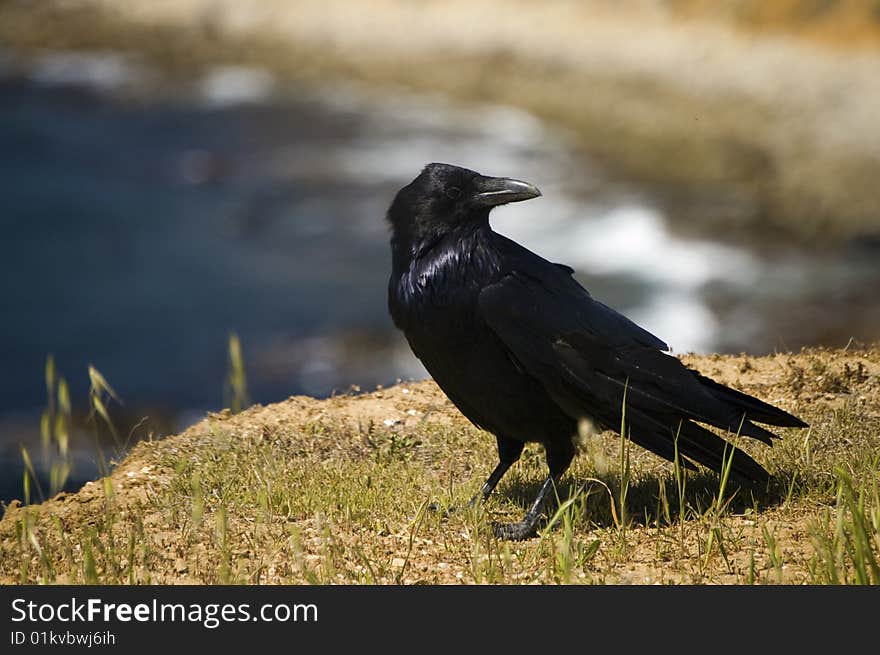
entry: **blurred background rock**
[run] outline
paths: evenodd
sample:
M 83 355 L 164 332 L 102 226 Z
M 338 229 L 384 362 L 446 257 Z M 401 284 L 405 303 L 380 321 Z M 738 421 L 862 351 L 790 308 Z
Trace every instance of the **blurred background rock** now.
M 255 0 L 0 0 L 0 188 L 3 198 L 0 274 L 0 450 L 3 499 L 17 496 L 21 487 L 19 444 L 35 440 L 45 399 L 43 363 L 50 352 L 71 383 L 74 406 L 85 406 L 88 362 L 100 369 L 125 401 L 112 409 L 125 433 L 137 424 L 133 439 L 174 431 L 223 404 L 229 333 L 240 334 L 250 396 L 263 404 L 297 393 L 324 395 L 425 375 L 386 317 L 387 236 L 382 216 L 394 192 L 429 161 L 444 161 L 536 182 L 545 197 L 494 214 L 493 226 L 551 259 L 568 262 L 595 296 L 622 310 L 669 342 L 676 351 L 764 352 L 877 340 L 880 329 L 880 3 L 875 0 L 605 1 Z M 73 485 L 96 474 L 94 446 L 81 434 Z

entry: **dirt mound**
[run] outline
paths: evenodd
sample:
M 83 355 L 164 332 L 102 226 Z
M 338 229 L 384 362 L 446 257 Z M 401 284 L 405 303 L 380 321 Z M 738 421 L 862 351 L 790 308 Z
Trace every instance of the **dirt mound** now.
M 427 510 L 428 501 L 460 506 L 494 464 L 494 438 L 468 424 L 430 380 L 319 400 L 300 396 L 233 415 L 227 411 L 210 415 L 181 434 L 138 444 L 107 478 L 34 506 L 11 505 L 0 523 L 0 578 L 3 582 L 210 583 L 617 582 L 829 582 L 831 570 L 845 578 L 858 568 L 822 550 L 837 537 L 836 512 L 844 512 L 841 479 L 867 485 L 867 512 L 874 511 L 880 456 L 880 349 L 814 350 L 764 357 L 729 356 L 685 357 L 687 365 L 802 416 L 811 423 L 810 431 L 782 430 L 783 439 L 772 450 L 759 446 L 750 450 L 773 472 L 777 487 L 762 498 L 717 501 L 718 479 L 705 472 L 690 477 L 682 490 L 670 465 L 633 446 L 630 473 L 625 479 L 617 465 L 621 440 L 609 432 L 589 440 L 567 478 L 571 504 L 538 538 L 516 545 L 492 538 L 488 515 L 517 518 L 545 474 L 542 452 L 531 445 L 487 508 L 441 516 Z

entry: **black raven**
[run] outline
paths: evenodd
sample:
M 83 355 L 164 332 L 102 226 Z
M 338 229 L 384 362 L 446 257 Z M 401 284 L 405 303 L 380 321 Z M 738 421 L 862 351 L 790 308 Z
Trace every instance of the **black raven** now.
M 630 440 L 671 461 L 678 451 L 682 465 L 693 468 L 695 462 L 720 472 L 726 459 L 731 462 L 730 478 L 742 485 L 765 484 L 769 474 L 753 458 L 697 423 L 703 423 L 769 443 L 777 436 L 752 421 L 778 426 L 805 427 L 805 422 L 771 405 L 709 379 L 665 352 L 669 348 L 663 341 L 595 299 L 572 278 L 573 269 L 546 260 L 491 229 L 488 218 L 492 207 L 541 196 L 536 186 L 518 180 L 483 176 L 471 170 L 434 162 L 397 193 L 386 215 L 391 227 L 392 270 L 388 290 L 389 312 L 418 358 L 452 402 L 471 422 L 496 436 L 500 462 L 471 502 L 485 501 L 510 466 L 518 460 L 526 442 L 539 442 L 545 446 L 549 475 L 521 523 L 493 525 L 499 538 L 524 539 L 532 536 L 555 486 L 574 458 L 579 419 L 586 418 L 607 429 L 620 430 L 623 417 Z

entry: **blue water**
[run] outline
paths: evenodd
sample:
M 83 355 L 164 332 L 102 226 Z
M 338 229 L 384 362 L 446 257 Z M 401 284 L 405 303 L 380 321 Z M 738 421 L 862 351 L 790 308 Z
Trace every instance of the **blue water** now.
M 115 410 L 127 426 L 140 416 L 151 417 L 138 435 L 180 429 L 208 411 L 223 408 L 229 334 L 241 336 L 251 399 L 266 404 L 300 392 L 321 396 L 357 385 L 363 388 L 425 374 L 387 318 L 385 290 L 390 261 L 383 214 L 394 193 L 429 161 L 448 161 L 537 183 L 545 197 L 497 212 L 495 227 L 549 257 L 574 265 L 595 295 L 654 330 L 678 351 L 714 349 L 759 352 L 811 343 L 845 344 L 847 336 L 868 336 L 880 321 L 880 301 L 869 291 L 880 287 L 876 253 L 856 250 L 814 256 L 780 246 L 763 253 L 740 245 L 676 237 L 650 192 L 609 176 L 559 132 L 522 113 L 503 107 L 461 108 L 436 98 L 375 96 L 368 88 L 291 88 L 258 71 L 219 69 L 194 80 L 173 82 L 131 67 L 114 55 L 87 57 L 51 54 L 40 60 L 7 67 L 0 75 L 0 402 L 0 500 L 20 494 L 20 442 L 33 447 L 45 398 L 43 367 L 50 352 L 71 385 L 75 409 L 86 411 L 87 365 L 94 364 L 118 391 L 125 405 Z M 81 443 L 72 486 L 97 474 L 92 442 Z
M 29 88 L 25 85 L 5 85 L 0 142 L 4 205 L 0 357 L 16 375 L 0 377 L 0 408 L 28 407 L 40 398 L 42 363 L 48 351 L 54 353 L 60 369 L 72 375 L 92 362 L 129 397 L 148 402 L 174 400 L 178 406 L 217 406 L 225 368 L 224 352 L 229 331 L 239 331 L 245 344 L 285 335 L 319 334 L 343 324 L 386 329 L 381 310 L 385 272 L 374 264 L 386 255 L 384 243 L 362 243 L 331 210 L 300 215 L 290 209 L 308 201 L 312 192 L 300 185 L 279 186 L 253 178 L 246 161 L 303 137 L 283 128 L 291 114 L 284 106 L 198 112 L 178 107 L 113 106 L 75 92 Z M 210 152 L 211 165 L 223 169 L 203 183 L 187 184 L 178 170 L 203 152 Z M 357 195 L 359 188 L 329 188 L 323 190 L 342 198 Z M 254 394 L 263 395 L 260 378 L 254 379 Z M 358 275 L 345 276 L 344 269 L 357 269 Z

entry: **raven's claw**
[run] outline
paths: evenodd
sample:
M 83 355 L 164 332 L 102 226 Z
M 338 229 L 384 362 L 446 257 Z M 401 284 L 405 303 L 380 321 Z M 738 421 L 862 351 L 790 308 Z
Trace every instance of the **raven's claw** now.
M 522 521 L 517 523 L 508 523 L 492 522 L 493 532 L 496 538 L 505 540 L 520 541 L 528 539 L 535 536 L 537 531 L 537 526 L 531 522 Z

